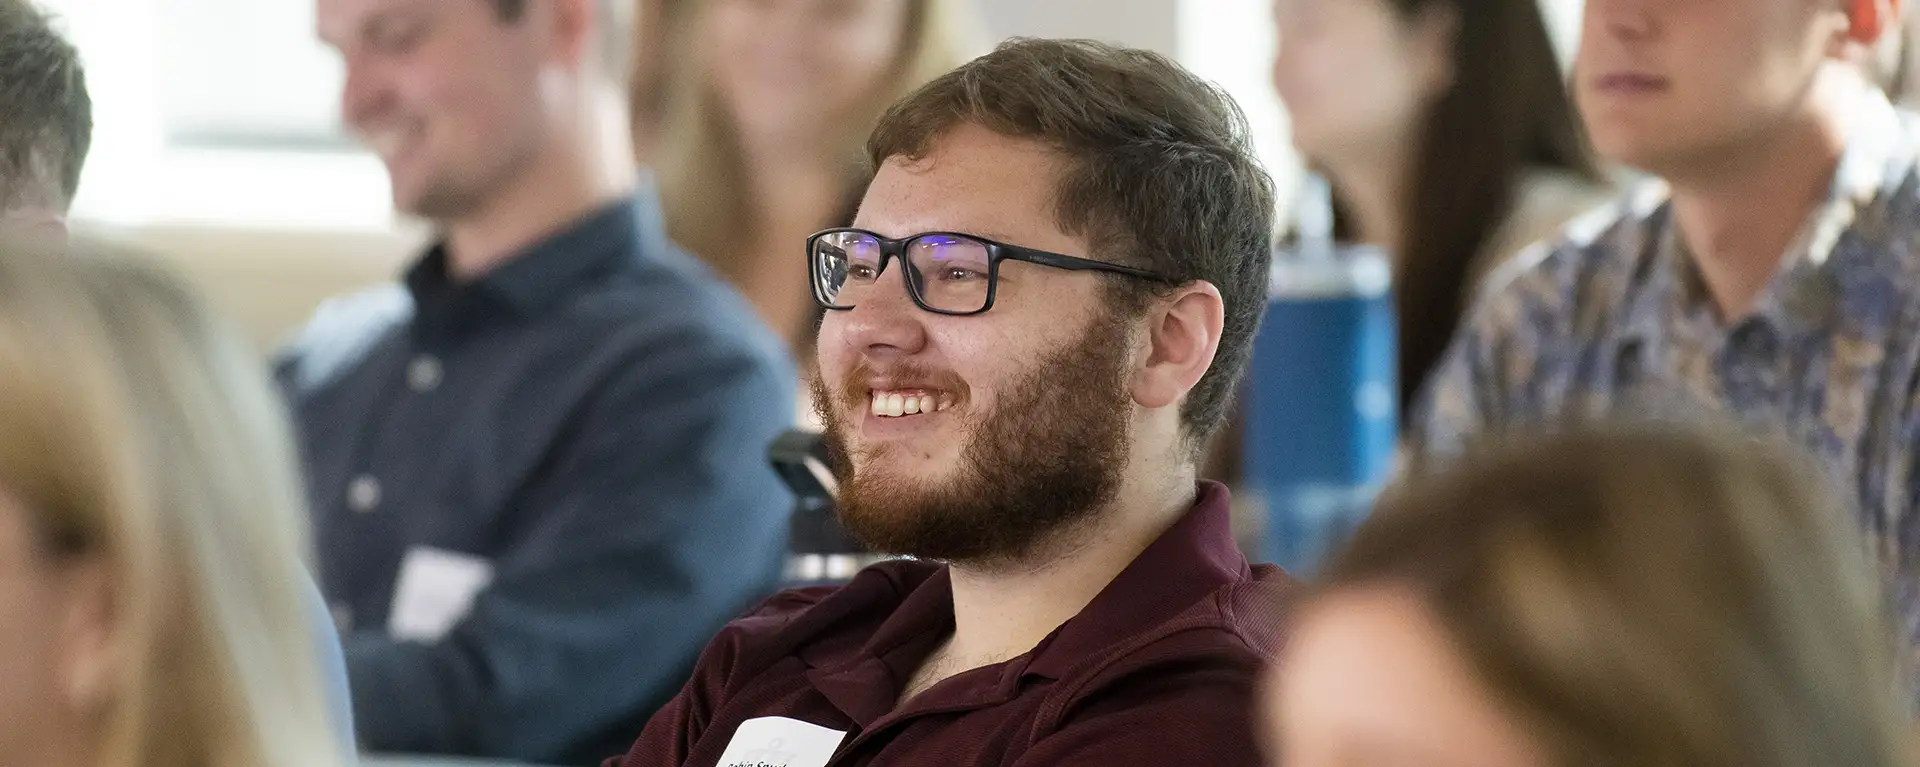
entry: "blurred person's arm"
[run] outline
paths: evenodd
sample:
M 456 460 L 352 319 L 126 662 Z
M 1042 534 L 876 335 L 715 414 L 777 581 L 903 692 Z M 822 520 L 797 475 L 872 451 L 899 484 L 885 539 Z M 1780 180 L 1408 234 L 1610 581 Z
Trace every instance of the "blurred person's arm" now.
M 647 704 L 663 703 L 682 683 L 697 654 L 720 625 L 772 588 L 783 565 L 791 498 L 769 466 L 765 449 L 791 421 L 793 373 L 750 353 L 717 350 L 702 339 L 687 339 L 643 353 L 578 414 L 573 440 L 559 445 L 542 474 L 521 489 L 519 514 L 530 521 L 505 554 L 493 562 L 493 577 L 466 617 L 433 644 L 394 639 L 383 628 L 353 632 L 345 642 L 362 744 L 373 751 L 475 754 L 540 761 L 610 736 L 637 737 Z

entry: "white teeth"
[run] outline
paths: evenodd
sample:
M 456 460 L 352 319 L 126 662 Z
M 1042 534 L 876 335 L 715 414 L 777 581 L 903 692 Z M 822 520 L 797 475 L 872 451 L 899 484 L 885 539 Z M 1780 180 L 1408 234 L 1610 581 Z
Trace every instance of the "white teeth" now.
M 886 393 L 874 392 L 871 397 L 870 411 L 873 415 L 885 417 L 901 417 L 909 415 L 929 414 L 946 410 L 954 406 L 953 398 L 947 395 Z
M 944 409 L 954 408 L 954 398 L 948 394 L 884 394 L 874 391 L 874 398 L 868 407 L 873 414 L 883 417 L 902 417 L 902 415 L 922 415 L 922 413 L 938 413 Z

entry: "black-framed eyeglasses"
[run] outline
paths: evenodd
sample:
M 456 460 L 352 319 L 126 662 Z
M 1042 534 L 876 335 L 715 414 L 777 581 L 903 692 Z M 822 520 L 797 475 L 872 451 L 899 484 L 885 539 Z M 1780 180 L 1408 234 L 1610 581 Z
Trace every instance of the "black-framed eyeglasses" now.
M 814 296 L 822 307 L 832 310 L 852 310 L 873 289 L 891 259 L 906 264 L 905 281 L 910 296 L 920 309 L 943 315 L 964 316 L 982 313 L 993 307 L 1000 263 L 1010 259 L 1066 270 L 1107 272 L 1150 281 L 1171 282 L 1166 277 L 1136 268 L 1001 243 L 973 235 L 951 232 L 928 232 L 894 240 L 863 229 L 838 228 L 821 231 L 808 238 L 807 245 Z

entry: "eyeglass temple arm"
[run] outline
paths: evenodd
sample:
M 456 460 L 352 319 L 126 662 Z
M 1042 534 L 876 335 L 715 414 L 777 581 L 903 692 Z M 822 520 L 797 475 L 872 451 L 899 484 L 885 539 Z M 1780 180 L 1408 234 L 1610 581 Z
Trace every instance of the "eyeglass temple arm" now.
M 1031 262 L 1055 268 L 1078 271 L 1103 271 L 1121 274 L 1154 281 L 1173 282 L 1170 278 L 1149 271 L 1123 265 L 1009 246 L 1002 246 L 1005 257 Z

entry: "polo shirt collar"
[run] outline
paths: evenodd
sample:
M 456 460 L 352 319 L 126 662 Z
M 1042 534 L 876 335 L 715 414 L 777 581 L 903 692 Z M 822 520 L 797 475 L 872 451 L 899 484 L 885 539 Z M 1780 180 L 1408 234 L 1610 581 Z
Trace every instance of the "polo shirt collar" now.
M 1111 581 L 1081 612 L 1037 646 L 1026 672 L 1058 680 L 1077 664 L 1138 633 L 1142 628 L 1164 623 L 1221 588 L 1252 577 L 1251 570 L 1232 533 L 1228 490 L 1218 482 L 1202 481 L 1194 507 Z
M 1033 651 L 1006 662 L 968 671 L 921 696 L 898 714 L 913 715 L 984 708 L 1007 703 L 1018 696 L 1021 681 L 1030 675 L 1059 680 L 1077 664 L 1098 657 L 1103 650 L 1169 620 L 1223 586 L 1253 577 L 1232 533 L 1227 488 L 1213 481 L 1200 481 L 1194 506 L 1107 585 L 1084 609 L 1040 642 Z M 864 728 L 895 711 L 899 692 L 914 672 L 954 630 L 952 583 L 948 567 L 939 568 L 905 594 L 888 618 L 851 657 L 834 651 L 800 653 L 815 689 Z

